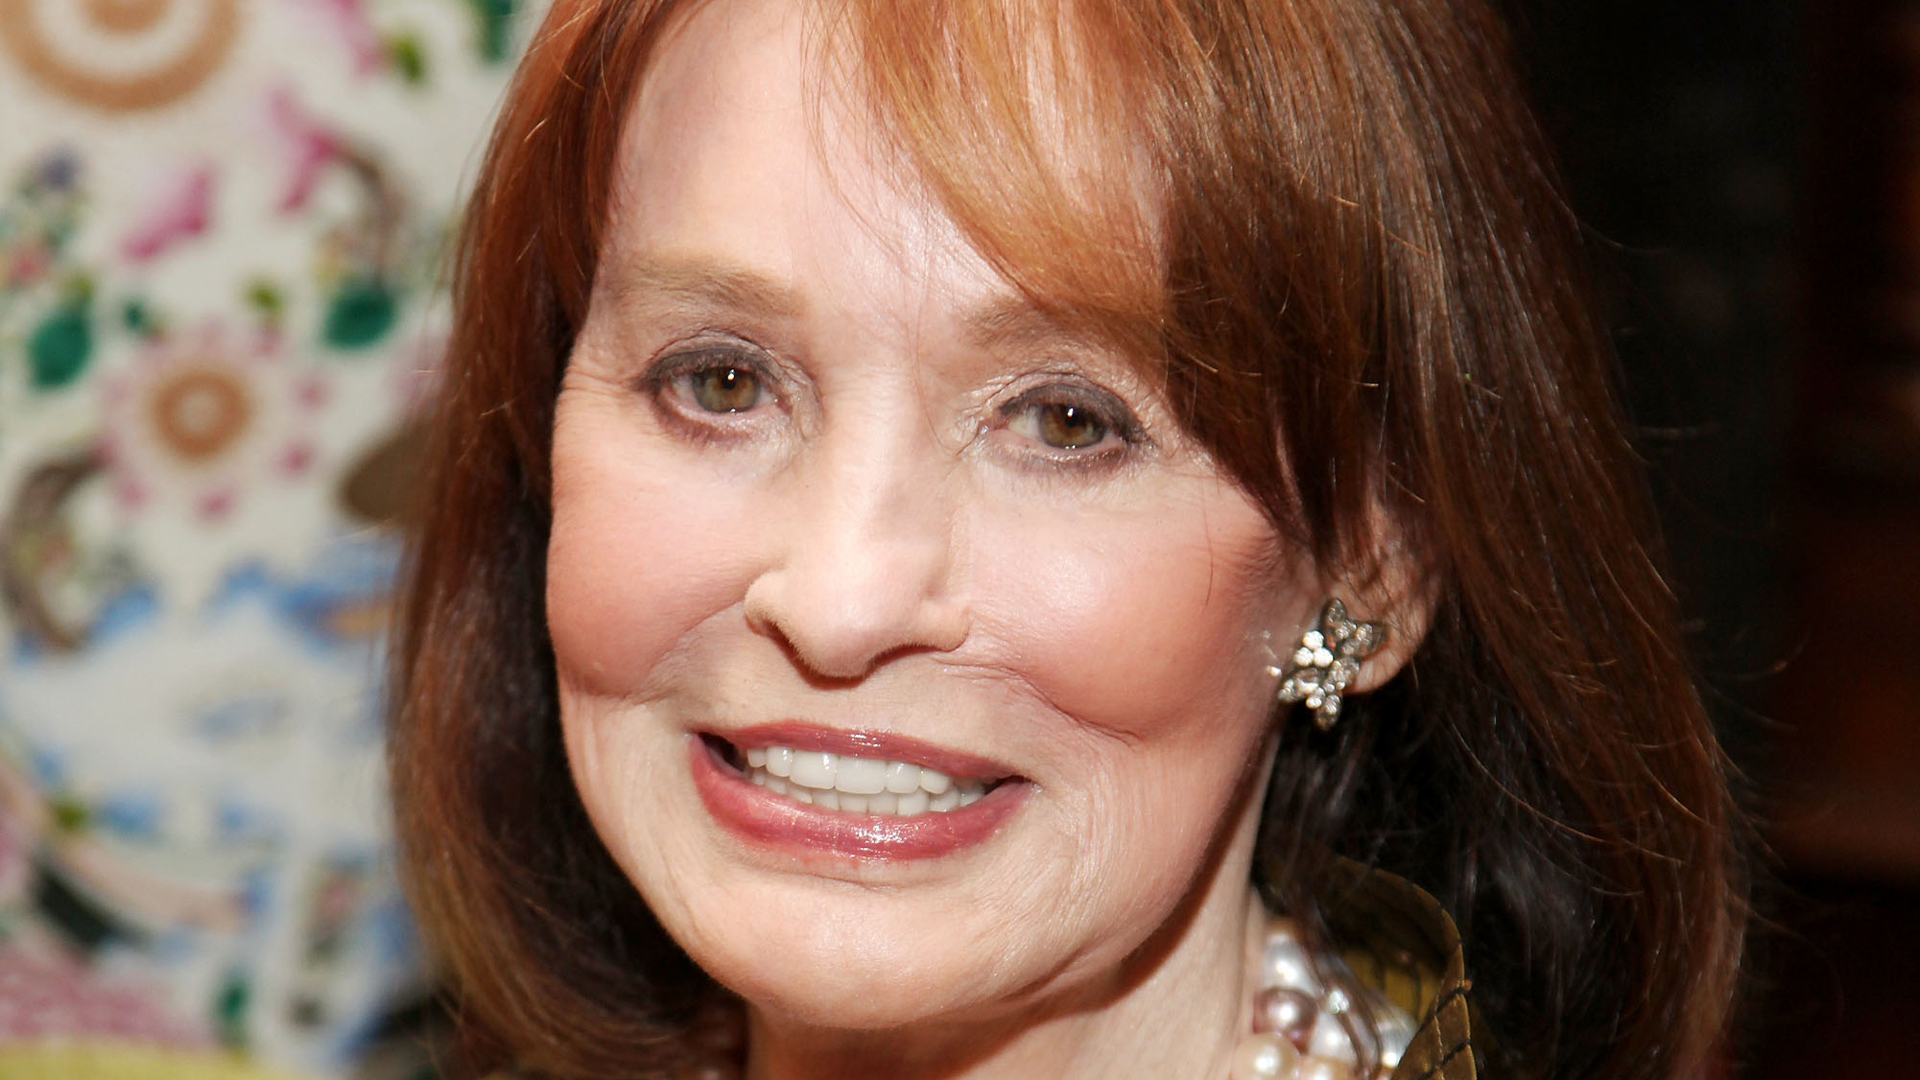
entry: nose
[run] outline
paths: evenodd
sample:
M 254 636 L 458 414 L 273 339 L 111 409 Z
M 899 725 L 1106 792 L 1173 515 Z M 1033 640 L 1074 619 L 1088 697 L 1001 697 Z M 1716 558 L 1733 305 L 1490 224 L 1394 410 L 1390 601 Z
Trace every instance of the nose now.
M 958 648 L 969 632 L 968 608 L 954 590 L 956 510 L 937 462 L 919 460 L 900 449 L 846 444 L 827 451 L 811 462 L 796 462 L 790 516 L 782 533 L 779 558 L 750 584 L 745 599 L 745 613 L 753 629 L 781 641 L 798 664 L 820 677 L 836 680 L 860 679 L 889 658 L 911 652 L 947 652 Z

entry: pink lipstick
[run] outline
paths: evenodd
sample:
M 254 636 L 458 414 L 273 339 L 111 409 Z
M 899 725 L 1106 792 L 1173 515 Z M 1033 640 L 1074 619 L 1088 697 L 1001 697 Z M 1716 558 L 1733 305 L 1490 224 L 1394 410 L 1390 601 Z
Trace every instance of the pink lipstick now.
M 991 761 L 892 733 L 840 731 L 792 721 L 688 738 L 689 759 L 697 792 L 716 822 L 750 843 L 806 854 L 829 854 L 872 860 L 915 860 L 949 855 L 985 841 L 1024 803 L 1031 785 Z

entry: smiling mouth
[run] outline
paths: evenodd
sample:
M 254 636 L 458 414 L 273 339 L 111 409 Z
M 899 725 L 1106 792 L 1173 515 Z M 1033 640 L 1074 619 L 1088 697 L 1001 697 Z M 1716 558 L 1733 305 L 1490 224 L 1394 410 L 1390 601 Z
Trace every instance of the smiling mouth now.
M 1018 777 L 956 776 L 922 764 L 902 760 L 801 749 L 777 744 L 742 747 L 718 736 L 707 734 L 700 736 L 715 759 L 746 780 L 790 801 L 840 813 L 890 816 L 907 818 L 946 813 L 970 806 L 1000 786 L 1017 781 Z

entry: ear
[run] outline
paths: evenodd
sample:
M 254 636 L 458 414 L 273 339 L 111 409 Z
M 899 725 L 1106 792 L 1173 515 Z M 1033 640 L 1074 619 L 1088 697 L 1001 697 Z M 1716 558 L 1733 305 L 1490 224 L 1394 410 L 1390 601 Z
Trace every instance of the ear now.
M 1347 690 L 1350 695 L 1373 691 L 1393 678 L 1414 657 L 1430 627 L 1438 600 L 1440 575 L 1404 543 L 1397 530 L 1385 529 L 1381 547 L 1347 573 L 1334 575 L 1321 581 L 1327 598 L 1340 598 L 1347 610 L 1347 617 L 1356 622 L 1374 622 L 1385 630 L 1385 640 L 1363 663 Z M 1319 607 L 1308 619 L 1318 619 Z

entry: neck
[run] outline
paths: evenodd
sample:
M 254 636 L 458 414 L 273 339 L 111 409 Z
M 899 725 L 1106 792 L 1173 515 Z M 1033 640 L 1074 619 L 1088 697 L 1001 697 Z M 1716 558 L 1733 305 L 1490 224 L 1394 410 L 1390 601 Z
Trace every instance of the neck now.
M 1255 963 L 1268 917 L 1248 883 L 1257 816 L 1249 813 L 1220 845 L 1182 907 L 1122 968 L 1096 984 L 1062 988 L 995 1015 L 935 1019 L 910 1028 L 852 1031 L 797 1024 L 754 1008 L 749 1016 L 748 1080 L 953 1080 L 1015 1076 L 1047 1077 L 1051 1080 L 1217 1080 L 1228 1075 L 1229 1057 L 1249 1022 Z

